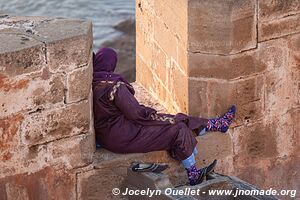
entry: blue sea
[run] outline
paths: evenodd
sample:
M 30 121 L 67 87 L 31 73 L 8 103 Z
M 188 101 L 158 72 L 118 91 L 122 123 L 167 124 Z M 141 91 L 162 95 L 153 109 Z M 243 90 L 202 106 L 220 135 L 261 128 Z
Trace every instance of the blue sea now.
M 112 26 L 126 19 L 135 17 L 135 0 L 0 0 L 0 11 L 13 15 L 34 16 L 54 16 L 72 18 L 76 18 L 83 19 L 92 20 L 93 24 L 94 44 L 94 48 L 97 48 L 102 43 L 107 40 L 111 40 L 116 37 L 120 36 L 121 33 L 115 30 Z

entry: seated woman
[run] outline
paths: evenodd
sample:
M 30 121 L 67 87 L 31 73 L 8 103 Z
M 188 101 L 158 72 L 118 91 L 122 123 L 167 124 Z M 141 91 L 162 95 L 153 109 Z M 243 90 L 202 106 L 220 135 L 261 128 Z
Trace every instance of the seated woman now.
M 235 106 L 232 106 L 227 113 L 221 117 L 212 119 L 207 119 L 194 117 L 179 113 L 175 115 L 165 114 L 159 114 L 155 109 L 141 105 L 137 101 L 134 96 L 135 91 L 131 85 L 122 77 L 114 72 L 117 64 L 117 54 L 112 48 L 101 48 L 94 56 L 93 90 L 94 110 L 94 123 L 97 142 L 105 148 L 113 152 L 120 153 L 144 153 L 153 151 L 166 150 L 170 152 L 173 157 L 179 159 L 182 163 L 186 170 L 189 181 L 191 185 L 199 184 L 203 179 L 207 170 L 196 168 L 195 155 L 197 153 L 196 146 L 197 141 L 193 133 L 203 134 L 209 131 L 219 131 L 225 133 L 234 119 L 236 110 Z

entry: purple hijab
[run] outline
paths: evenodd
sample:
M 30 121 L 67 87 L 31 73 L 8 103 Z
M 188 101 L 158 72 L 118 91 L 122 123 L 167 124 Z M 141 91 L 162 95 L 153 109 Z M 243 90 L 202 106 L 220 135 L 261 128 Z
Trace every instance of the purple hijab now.
M 130 92 L 134 94 L 134 91 L 132 87 L 128 81 L 124 79 L 121 75 L 114 73 L 114 71 L 116 67 L 118 59 L 117 58 L 117 53 L 111 48 L 100 48 L 97 53 L 93 55 L 93 85 L 95 85 L 100 82 L 103 81 L 111 81 L 116 82 L 121 81 L 127 84 L 130 91 Z

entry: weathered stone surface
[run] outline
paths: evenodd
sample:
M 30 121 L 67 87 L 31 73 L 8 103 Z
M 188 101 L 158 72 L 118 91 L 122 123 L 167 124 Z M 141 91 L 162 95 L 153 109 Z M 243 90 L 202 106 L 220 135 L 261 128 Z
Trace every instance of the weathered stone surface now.
M 255 1 L 250 0 L 244 1 L 219 1 L 221 0 L 207 1 L 189 1 L 188 16 L 188 36 L 189 50 L 192 52 L 198 52 L 227 55 L 230 54 L 253 48 L 256 46 L 256 28 L 255 5 Z
M 285 16 L 294 15 L 292 14 L 300 13 L 300 1 L 298 0 L 259 0 L 259 18 L 261 21 L 265 21 L 271 19 L 281 18 Z
M 216 78 L 221 79 L 233 79 L 241 77 L 249 76 L 263 71 L 267 68 L 267 65 L 257 58 L 258 53 L 255 52 L 245 53 L 232 56 L 228 57 L 229 56 L 209 55 L 197 53 L 189 53 L 188 59 L 189 61 L 189 76 L 192 77 Z
M 168 78 L 167 87 L 171 94 L 174 103 L 172 104 L 176 103 L 176 111 L 178 112 L 182 112 L 186 113 L 188 109 L 187 102 L 188 96 L 186 88 L 188 87 L 188 81 L 187 76 L 183 73 L 179 67 L 176 62 L 171 62 L 171 65 L 169 69 L 168 67 Z
M 189 50 L 193 52 L 197 52 L 218 53 L 226 53 L 230 52 L 230 44 L 228 43 L 230 40 L 230 23 L 231 25 L 230 16 L 231 12 L 229 4 L 229 1 L 217 1 L 219 0 L 207 1 L 203 0 L 199 1 L 194 0 L 189 2 L 188 9 L 188 36 Z
M 0 199 L 76 199 L 76 178 L 73 169 L 83 167 L 92 163 L 95 149 L 95 137 L 92 129 L 91 92 L 91 75 L 92 63 L 91 50 L 92 40 L 91 23 L 75 20 L 58 19 L 43 17 L 13 17 L 1 15 L 0 30 L 0 37 L 3 41 L 0 50 L 0 109 L 1 113 L 0 120 L 0 169 Z M 79 80 L 81 86 L 76 85 Z
M 280 190 L 284 188 L 292 188 L 293 192 L 288 195 L 277 196 L 278 198 L 283 199 L 294 199 L 292 198 L 298 199 L 299 195 L 293 191 L 299 191 L 299 184 L 297 184 L 297 180 L 299 180 L 299 173 L 297 173 L 297 165 L 299 165 L 299 157 L 295 157 L 294 159 L 289 158 L 271 159 L 265 159 L 261 160 L 259 164 L 252 163 L 249 167 L 245 168 L 238 169 L 236 176 L 250 183 L 255 183 L 257 187 L 260 187 L 266 189 L 273 188 L 277 188 Z M 271 177 L 275 178 L 271 180 L 269 179 L 261 179 L 261 177 Z M 273 181 L 275 180 L 281 180 L 279 181 Z
M 64 78 L 62 74 L 59 74 L 51 76 L 46 68 L 42 72 L 28 76 L 23 76 L 19 78 L 10 78 L 4 75 L 0 75 L 0 89 L 1 87 L 0 95 L 4 97 L 0 99 L 0 104 L 2 105 L 0 109 L 2 112 L 2 116 L 8 116 L 15 113 L 22 111 L 29 111 L 35 109 L 43 109 L 43 107 L 48 107 L 53 104 L 63 102 L 64 98 Z
M 73 104 L 65 107 L 57 108 L 40 112 L 34 113 L 26 117 L 22 125 L 22 131 L 21 135 L 23 144 L 32 145 L 40 144 L 58 139 L 82 133 L 88 132 L 90 127 L 90 109 L 89 104 L 86 100 L 77 104 Z
M 273 125 L 266 126 L 261 122 L 257 122 L 259 123 L 251 124 L 234 128 L 233 138 L 234 152 L 235 156 L 234 159 L 236 169 L 246 167 L 244 166 L 254 165 L 260 162 L 261 159 L 267 159 L 275 158 L 278 154 L 275 130 Z
M 66 101 L 67 103 L 76 102 L 81 101 L 79 100 L 87 99 L 91 91 L 92 75 L 93 71 L 92 64 L 91 62 L 88 66 L 81 68 L 75 70 L 70 73 L 67 78 L 67 83 L 68 89 L 67 87 Z
M 234 82 L 235 93 L 233 94 L 236 101 L 240 103 L 240 104 L 244 104 L 256 101 L 262 99 L 263 99 L 263 78 L 262 76 L 258 76 L 246 80 L 242 80 L 240 81 Z
M 70 174 L 62 170 L 56 171 L 49 167 L 42 170 L 38 172 L 31 174 L 20 174 L 2 179 L 0 179 L 0 190 L 4 192 L 0 196 L 3 200 L 20 199 L 35 199 L 39 200 L 46 199 L 76 199 L 75 188 L 75 175 Z
M 154 25 L 154 18 L 153 1 L 143 0 L 145 1 L 136 1 L 136 49 L 138 50 L 136 54 L 137 58 L 139 55 L 142 59 L 148 63 L 145 63 L 149 66 L 151 65 L 152 57 L 152 51 L 148 51 L 153 48 Z M 138 64 L 136 67 L 137 73 L 135 74 L 139 74 L 139 68 Z
M 92 163 L 95 150 L 95 135 L 87 133 L 84 133 L 79 135 L 71 137 L 64 138 L 46 143 L 41 145 L 37 145 L 28 147 L 23 145 L 22 146 L 14 145 L 8 150 L 3 152 L 4 157 L 9 152 L 9 159 L 4 158 L 1 163 L 1 169 L 0 177 L 12 176 L 16 174 L 25 173 L 34 173 L 46 167 L 50 167 L 54 169 L 61 169 L 70 170 L 88 165 L 88 164 Z
M 85 166 L 92 163 L 94 155 L 95 149 L 95 136 L 92 134 L 86 134 L 88 133 L 76 136 L 55 141 L 45 145 L 45 147 L 47 150 L 47 155 L 51 155 L 48 159 L 47 164 L 67 169 L 71 169 Z
M 0 159 L 1 163 L 3 163 L 9 161 L 12 157 L 15 152 L 14 151 L 15 146 L 19 145 L 20 140 L 19 136 L 20 126 L 24 118 L 25 117 L 21 114 L 18 114 L 7 117 L 1 118 L 0 121 L 0 139 L 1 137 L 0 144 L 1 151 L 0 154 Z
M 189 84 L 188 91 L 188 113 L 193 116 L 205 117 L 206 118 L 209 116 L 207 103 L 208 104 L 206 96 L 207 88 L 207 82 L 198 80 L 194 80 L 189 78 L 188 83 Z
M 274 127 L 274 133 L 276 137 L 276 140 L 278 152 L 278 157 L 282 158 L 286 157 L 290 157 L 297 154 L 298 151 L 299 153 L 299 145 L 297 145 L 297 141 L 299 141 L 299 135 L 300 137 L 299 131 L 296 131 L 300 124 L 295 121 L 299 121 L 300 118 L 299 113 L 300 115 L 299 109 L 290 109 L 285 113 L 280 115 L 280 118 L 278 115 L 274 117 L 270 118 L 273 120 L 266 120 L 268 124 L 269 125 L 273 127 Z
M 156 101 L 158 100 L 154 100 L 152 96 L 147 92 L 147 90 L 138 83 L 136 82 L 132 83 L 132 87 L 133 86 L 136 93 L 135 92 L 135 97 L 138 101 L 140 104 L 151 107 L 155 109 L 159 112 L 167 112 L 166 108 L 161 105 L 161 104 Z M 164 91 L 163 89 L 162 91 Z
M 174 33 L 179 40 L 182 45 L 186 46 L 187 42 L 187 37 L 188 37 L 187 33 L 188 11 L 188 5 L 187 1 L 183 0 L 174 1 L 170 0 L 156 0 L 158 1 L 154 1 L 154 11 L 159 21 L 162 21 L 168 28 L 172 33 Z
M 175 35 L 164 22 L 157 19 L 158 20 L 154 20 L 154 39 L 165 52 L 168 56 L 170 58 L 177 60 L 177 50 L 176 46 L 177 46 L 179 42 Z M 175 49 L 174 47 L 175 45 Z
M 268 113 L 273 116 L 287 112 L 293 105 L 294 96 L 296 91 L 293 90 L 293 84 L 291 78 L 292 78 L 288 71 L 283 68 L 284 69 L 278 69 L 273 71 L 267 74 L 266 75 L 266 81 L 265 85 L 266 89 L 265 102 L 265 108 Z
M 78 198 L 79 200 L 90 199 L 97 199 L 101 196 L 101 199 L 121 199 L 121 198 L 112 194 L 112 189 L 116 188 L 116 187 L 121 185 L 125 178 L 125 173 L 121 175 L 115 172 L 122 171 L 124 170 L 119 170 L 117 169 L 121 166 L 116 166 L 114 169 L 106 168 L 94 170 L 83 173 L 77 174 L 78 184 Z
M 1 45 L 0 50 L 0 73 L 6 76 L 10 77 L 14 77 L 18 75 L 24 74 L 41 70 L 46 63 L 45 56 L 44 44 L 32 38 L 25 35 L 7 34 L 1 34 L 1 28 L 0 30 Z
M 154 83 L 153 80 L 153 76 L 154 76 L 148 66 L 144 62 L 142 58 L 138 56 L 137 59 L 137 74 L 136 78 L 138 83 L 140 83 L 149 91 L 153 90 L 151 89 L 150 89 L 152 84 Z M 142 73 L 139 73 L 140 72 Z M 152 75 L 149 75 L 150 74 Z
M 232 142 L 230 134 L 222 134 L 218 132 L 212 132 L 210 133 L 205 135 L 201 137 L 197 137 L 198 145 L 197 143 L 198 154 L 196 155 L 197 165 L 202 167 L 207 165 L 211 163 L 214 159 L 217 159 L 219 163 L 220 162 L 224 162 L 228 156 L 229 158 L 233 153 L 233 149 Z M 221 170 L 224 170 L 223 167 L 219 166 L 217 167 Z M 230 167 L 234 167 L 232 166 L 227 166 Z
M 256 37 L 257 39 L 256 26 L 256 1 L 252 0 L 235 0 L 232 2 L 231 19 L 232 23 L 231 28 L 232 28 L 231 33 L 231 42 L 232 48 L 231 52 L 233 53 L 240 52 L 246 50 L 255 48 L 257 45 Z
M 259 41 L 264 41 L 272 39 L 281 37 L 287 35 L 298 33 L 300 32 L 300 15 L 297 15 L 293 16 L 287 17 L 280 19 L 278 19 L 273 21 L 263 22 L 259 23 L 259 32 L 258 30 L 259 36 Z
M 75 68 L 79 66 L 86 65 L 89 61 L 92 43 L 92 26 L 91 22 L 77 20 L 59 19 L 55 19 L 50 22 L 40 23 L 35 29 L 35 30 L 46 44 L 47 48 L 47 60 L 50 67 L 50 71 L 59 71 L 70 70 Z

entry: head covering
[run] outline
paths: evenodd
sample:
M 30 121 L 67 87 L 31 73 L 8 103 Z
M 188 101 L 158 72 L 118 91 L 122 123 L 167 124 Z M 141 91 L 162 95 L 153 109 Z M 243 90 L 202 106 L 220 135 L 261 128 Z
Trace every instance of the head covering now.
M 94 72 L 114 72 L 115 69 L 117 64 L 117 53 L 111 48 L 100 48 L 94 57 L 93 63 L 94 65 Z
M 115 73 L 114 72 L 115 69 L 117 64 L 117 53 L 111 48 L 100 48 L 95 55 L 94 53 L 93 56 L 93 85 L 98 85 L 96 84 L 102 81 L 111 81 L 117 83 L 115 82 L 121 81 L 127 84 L 130 91 L 134 94 L 134 91 L 132 87 L 129 82 L 120 75 Z

